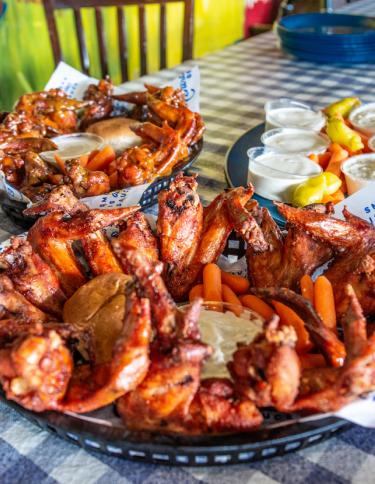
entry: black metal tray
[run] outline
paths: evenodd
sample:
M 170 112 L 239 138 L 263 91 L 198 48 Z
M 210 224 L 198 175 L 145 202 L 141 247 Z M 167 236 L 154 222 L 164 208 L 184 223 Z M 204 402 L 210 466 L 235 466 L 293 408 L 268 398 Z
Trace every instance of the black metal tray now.
M 160 191 L 167 188 L 179 172 L 187 170 L 198 158 L 203 148 L 203 138 L 200 141 L 191 147 L 188 159 L 177 164 L 175 166 L 172 172 L 169 176 L 158 178 L 151 184 L 143 194 L 139 203 L 142 208 L 147 208 L 157 203 L 157 198 Z M 2 201 L 1 206 L 5 214 L 15 223 L 23 228 L 28 229 L 34 224 L 37 217 L 26 217 L 23 213 L 26 207 L 25 203 L 13 200 L 7 197 Z
M 291 417 L 286 415 L 284 421 L 274 423 L 253 432 L 221 435 L 211 435 L 195 437 L 174 435 L 163 435 L 144 432 L 130 432 L 115 413 L 113 405 L 87 415 L 61 414 L 54 412 L 35 413 L 27 410 L 15 403 L 7 400 L 1 395 L 2 400 L 36 425 L 90 451 L 98 451 L 106 454 L 140 462 L 182 466 L 210 466 L 247 463 L 277 456 L 281 456 L 323 441 L 348 428 L 352 425 L 344 420 L 333 417 L 315 416 L 307 417 L 296 424 L 289 420 Z M 265 412 L 267 417 L 273 412 Z M 98 423 L 99 418 L 104 423 Z

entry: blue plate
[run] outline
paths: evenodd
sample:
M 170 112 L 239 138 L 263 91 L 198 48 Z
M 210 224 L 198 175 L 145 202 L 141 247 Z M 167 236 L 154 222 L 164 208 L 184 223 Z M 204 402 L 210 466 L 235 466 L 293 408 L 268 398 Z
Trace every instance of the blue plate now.
M 280 33 L 292 34 L 297 37 L 309 39 L 312 41 L 318 41 L 326 39 L 333 39 L 339 41 L 346 41 L 371 40 L 375 38 L 375 18 L 364 16 L 343 14 L 321 13 L 312 13 L 308 14 L 299 14 L 287 16 L 281 19 L 278 24 L 278 29 Z
M 228 151 L 225 162 L 225 173 L 229 186 L 234 187 L 243 186 L 247 184 L 248 168 L 248 161 L 247 150 L 252 147 L 262 146 L 261 139 L 260 139 L 265 129 L 265 122 L 248 131 L 239 138 Z M 284 227 L 285 225 L 285 220 L 278 212 L 272 201 L 255 194 L 253 198 L 257 200 L 260 205 L 267 208 L 279 226 Z

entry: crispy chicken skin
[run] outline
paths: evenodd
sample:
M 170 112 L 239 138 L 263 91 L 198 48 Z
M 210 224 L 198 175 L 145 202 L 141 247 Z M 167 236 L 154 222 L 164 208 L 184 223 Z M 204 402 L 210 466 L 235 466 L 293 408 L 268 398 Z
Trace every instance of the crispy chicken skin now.
M 16 290 L 22 294 L 25 298 L 41 310 L 55 317 L 60 317 L 62 313 L 62 308 L 66 298 L 56 275 L 50 267 L 38 254 L 33 251 L 29 242 L 18 237 L 12 237 L 10 247 L 0 254 L 0 269 L 4 271 L 12 281 Z
M 261 232 L 253 231 L 254 237 L 249 241 L 246 255 L 248 267 L 249 278 L 255 287 L 285 287 L 297 290 L 301 277 L 305 274 L 312 274 L 316 268 L 322 265 L 332 257 L 332 251 L 328 244 L 313 237 L 297 226 L 290 225 L 286 236 L 284 237 L 279 228 L 267 209 L 258 207 L 253 201 L 249 207 L 249 211 L 256 221 Z M 259 240 L 267 242 L 263 246 L 259 244 Z
M 279 410 L 292 404 L 297 396 L 301 372 L 299 358 L 294 348 L 297 338 L 294 329 L 290 326 L 279 327 L 279 319 L 275 314 L 264 326 L 264 331 L 258 335 L 250 345 L 241 345 L 233 355 L 233 361 L 228 365 L 239 392 L 248 398 L 260 407 L 268 407 L 273 406 Z
M 0 320 L 9 319 L 15 319 L 19 321 L 32 324 L 37 323 L 43 323 L 48 320 L 48 316 L 43 312 L 31 303 L 19 292 L 15 288 L 10 278 L 3 274 L 0 277 Z
M 216 261 L 222 252 L 232 229 L 239 229 L 240 225 L 238 218 L 238 214 L 254 193 L 252 187 L 245 188 L 241 187 L 223 192 L 203 211 L 203 221 L 202 217 L 202 208 L 196 190 L 195 178 L 184 176 L 178 176 L 170 189 L 159 194 L 159 216 L 157 224 L 161 250 L 161 259 L 167 263 L 165 274 L 167 286 L 172 295 L 177 301 L 186 300 L 188 292 L 198 279 L 205 264 Z M 251 231 L 247 225 L 241 233 L 251 238 Z
M 352 285 L 363 309 L 365 316 L 375 315 L 375 228 L 369 223 L 351 214 L 346 208 L 343 212 L 346 221 L 335 219 L 329 215 L 306 210 L 297 209 L 281 204 L 277 204 L 279 210 L 286 218 L 290 222 L 316 239 L 333 248 L 337 254 L 325 275 L 332 283 L 334 290 L 337 314 L 340 319 L 346 311 L 349 301 L 347 297 L 345 288 L 348 283 Z
M 41 335 L 30 335 L 22 337 L 12 346 L 8 348 L 0 349 L 0 379 L 7 398 L 15 401 L 28 409 L 39 412 L 48 409 L 57 409 L 58 403 L 64 395 L 73 369 L 73 362 L 70 352 L 66 347 L 61 337 L 53 330 L 49 330 Z
M 114 272 L 123 272 L 120 264 L 114 254 L 110 243 L 105 234 L 101 231 L 96 231 L 87 235 L 81 239 L 82 247 L 87 261 L 88 261 L 91 271 L 94 276 Z
M 112 246 L 115 251 L 125 273 L 129 274 L 131 270 L 127 265 L 124 255 L 127 251 L 132 250 L 140 251 L 149 259 L 153 261 L 158 261 L 159 259 L 158 241 L 151 228 L 146 216 L 141 212 L 137 212 L 124 222 L 120 227 L 120 231 L 117 237 L 112 237 L 111 242 Z
M 107 210 L 103 209 L 95 209 L 77 213 L 72 216 L 67 218 L 66 213 L 62 212 L 53 212 L 39 219 L 30 230 L 28 236 L 28 240 L 31 244 L 34 250 L 56 271 L 64 291 L 67 296 L 71 295 L 81 286 L 85 283 L 86 279 L 80 263 L 74 253 L 72 245 L 73 241 L 81 239 L 91 233 L 96 232 L 112 224 L 118 223 L 124 220 L 139 209 L 137 207 L 127 207 L 129 208 L 111 209 Z

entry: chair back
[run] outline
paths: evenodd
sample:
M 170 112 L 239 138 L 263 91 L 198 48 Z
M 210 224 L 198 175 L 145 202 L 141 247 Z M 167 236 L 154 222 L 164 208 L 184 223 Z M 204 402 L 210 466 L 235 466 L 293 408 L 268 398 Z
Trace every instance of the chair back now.
M 192 58 L 193 48 L 194 0 L 43 0 L 44 7 L 54 58 L 56 64 L 62 60 L 61 46 L 57 28 L 55 14 L 55 10 L 68 9 L 73 10 L 77 40 L 80 54 L 81 68 L 86 74 L 90 74 L 90 60 L 87 48 L 81 13 L 81 8 L 93 8 L 95 12 L 96 31 L 102 77 L 109 75 L 108 62 L 108 52 L 105 37 L 102 8 L 107 7 L 116 7 L 118 34 L 118 41 L 120 56 L 121 74 L 123 82 L 128 80 L 128 51 L 126 35 L 125 14 L 124 6 L 138 6 L 139 38 L 140 66 L 140 72 L 142 76 L 148 73 L 147 64 L 147 49 L 146 16 L 145 6 L 150 5 L 160 5 L 160 69 L 167 67 L 167 59 L 166 55 L 167 43 L 166 7 L 168 3 L 184 3 L 183 34 L 183 61 Z

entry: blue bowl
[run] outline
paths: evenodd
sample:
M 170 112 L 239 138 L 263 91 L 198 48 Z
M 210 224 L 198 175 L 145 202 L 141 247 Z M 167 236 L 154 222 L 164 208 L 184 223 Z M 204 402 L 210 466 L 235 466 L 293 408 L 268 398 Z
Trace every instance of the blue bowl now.
M 298 14 L 285 17 L 280 20 L 278 24 L 278 29 L 280 33 L 291 34 L 299 38 L 304 38 L 307 40 L 314 41 L 332 39 L 343 42 L 371 40 L 375 39 L 375 18 L 357 15 L 322 13 L 311 13 L 309 14 Z
M 337 54 L 333 54 L 325 53 L 323 48 L 315 52 L 307 51 L 302 49 L 298 49 L 290 46 L 282 42 L 281 46 L 284 51 L 300 59 L 317 63 L 342 64 L 374 63 L 375 63 L 375 50 L 370 53 L 357 53 L 356 55 L 348 53 L 348 55 L 342 52 L 337 52 Z

